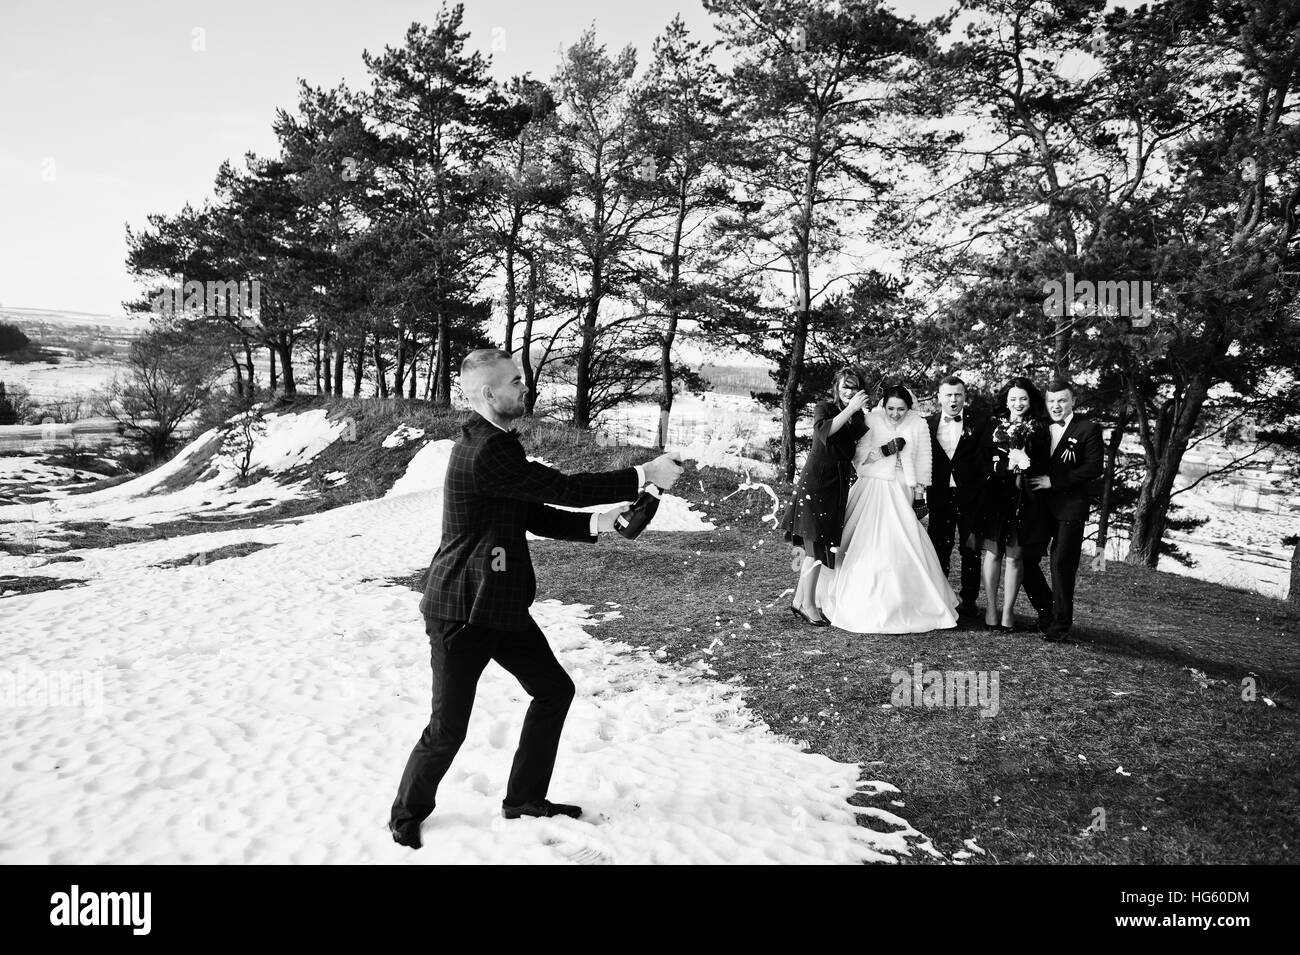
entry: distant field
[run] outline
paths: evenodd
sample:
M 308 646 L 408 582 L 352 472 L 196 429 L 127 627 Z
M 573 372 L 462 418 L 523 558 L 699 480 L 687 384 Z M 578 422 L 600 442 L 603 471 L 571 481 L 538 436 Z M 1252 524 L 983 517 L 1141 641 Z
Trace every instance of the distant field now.
M 704 364 L 699 369 L 700 373 L 713 384 L 713 389 L 719 393 L 737 395 L 748 397 L 752 392 L 773 390 L 775 386 L 770 374 L 764 369 L 759 367 L 742 365 Z
M 74 328 L 102 329 L 107 333 L 114 332 L 132 334 L 138 334 L 147 324 L 143 318 L 127 315 L 114 315 L 77 312 L 64 310 L 6 307 L 0 307 L 0 321 L 13 323 L 22 327 L 47 325 Z

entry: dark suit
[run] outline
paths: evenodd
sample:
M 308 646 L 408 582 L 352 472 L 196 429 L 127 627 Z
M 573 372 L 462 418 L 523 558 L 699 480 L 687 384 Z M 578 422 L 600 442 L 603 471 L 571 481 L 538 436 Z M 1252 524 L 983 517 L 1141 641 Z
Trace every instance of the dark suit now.
M 961 601 L 963 608 L 973 608 L 980 589 L 980 557 L 978 551 L 970 548 L 969 543 L 979 509 L 979 500 L 984 477 L 980 470 L 978 453 L 987 422 L 967 410 L 963 412 L 962 434 L 950 459 L 939 441 L 938 428 L 943 415 L 939 413 L 928 418 L 932 450 L 932 479 L 926 495 L 929 509 L 928 533 L 946 577 L 949 572 L 955 530 L 961 559 Z
M 1050 556 L 1051 582 L 1050 588 L 1036 559 L 1027 559 L 1025 563 L 1024 589 L 1032 604 L 1042 614 L 1050 610 L 1052 617 L 1049 631 L 1067 633 L 1073 623 L 1073 601 L 1085 525 L 1089 510 L 1090 484 L 1102 475 L 1104 468 L 1104 449 L 1101 426 L 1074 413 L 1051 456 L 1047 473 L 1052 485 L 1038 494 L 1048 514 L 1052 529 Z
M 546 797 L 558 744 L 574 688 L 528 611 L 537 591 L 525 533 L 575 541 L 595 541 L 590 532 L 591 514 L 548 507 L 546 501 L 577 508 L 633 500 L 639 492 L 636 469 L 569 475 L 528 459 L 517 437 L 473 412 L 452 449 L 445 478 L 441 541 L 431 563 L 420 608 L 426 619 L 433 681 L 430 721 L 410 755 L 391 813 L 390 827 L 416 827 L 434 808 L 437 787 L 464 739 L 478 679 L 490 659 L 514 675 L 532 697 L 509 779 L 505 803 L 513 806 Z

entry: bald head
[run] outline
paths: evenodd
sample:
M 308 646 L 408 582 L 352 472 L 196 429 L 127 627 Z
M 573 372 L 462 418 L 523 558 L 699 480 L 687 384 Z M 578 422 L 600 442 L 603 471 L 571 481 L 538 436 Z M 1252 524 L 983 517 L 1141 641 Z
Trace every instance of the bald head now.
M 524 415 L 527 390 L 518 367 L 510 354 L 500 349 L 479 349 L 469 353 L 462 362 L 459 382 L 463 393 L 474 409 L 486 417 L 506 422 Z

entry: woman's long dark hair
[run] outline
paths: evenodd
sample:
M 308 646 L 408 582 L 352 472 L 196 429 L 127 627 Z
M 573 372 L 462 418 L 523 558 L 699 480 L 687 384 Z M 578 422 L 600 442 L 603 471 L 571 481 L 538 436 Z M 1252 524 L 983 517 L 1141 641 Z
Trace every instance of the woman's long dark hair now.
M 1029 378 L 1018 376 L 1010 379 L 999 391 L 994 400 L 994 414 L 1005 419 L 1011 418 L 1006 403 L 1009 392 L 1012 388 L 1020 388 L 1028 393 L 1029 401 L 1029 407 L 1025 419 L 1044 423 L 1048 417 L 1045 400 L 1041 392 Z
M 860 390 L 867 390 L 867 377 L 864 369 L 858 365 L 845 365 L 836 372 L 832 381 L 832 399 L 838 407 L 842 408 L 846 405 L 841 401 L 839 393 L 842 381 L 846 378 L 853 378 L 857 380 Z
M 891 382 L 883 384 L 881 392 L 880 403 L 882 407 L 887 404 L 890 399 L 896 397 L 903 401 L 908 409 L 913 409 L 913 401 L 912 396 L 908 389 L 899 382 Z

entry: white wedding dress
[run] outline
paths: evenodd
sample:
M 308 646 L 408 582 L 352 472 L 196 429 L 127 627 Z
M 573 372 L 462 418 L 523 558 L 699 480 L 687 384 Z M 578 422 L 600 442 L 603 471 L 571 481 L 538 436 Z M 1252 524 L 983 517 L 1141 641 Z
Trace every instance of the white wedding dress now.
M 931 478 L 931 441 L 926 421 L 910 409 L 896 427 L 879 407 L 867 415 L 869 430 L 858 443 L 854 461 L 858 477 L 849 492 L 836 569 L 823 568 L 818 577 L 816 603 L 824 615 L 838 628 L 855 633 L 918 633 L 956 627 L 959 598 L 945 577 L 931 541 L 912 508 L 908 484 L 928 485 Z M 904 437 L 905 445 L 900 453 L 882 458 L 876 449 L 896 437 Z

